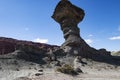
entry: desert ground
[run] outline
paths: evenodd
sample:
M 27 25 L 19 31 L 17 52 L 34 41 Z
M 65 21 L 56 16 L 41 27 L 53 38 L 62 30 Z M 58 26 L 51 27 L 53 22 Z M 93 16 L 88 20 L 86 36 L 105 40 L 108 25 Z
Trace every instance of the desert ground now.
M 84 64 L 78 63 L 78 64 L 80 68 L 83 72 L 84 73 L 78 73 L 80 74 L 75 76 L 66 74 L 58 72 L 57 72 L 55 67 L 50 67 L 49 65 L 49 67 L 36 63 L 29 61 L 24 60 L 22 59 L 18 59 L 14 57 L 16 56 L 12 56 L 8 55 L 10 56 L 0 56 L 0 80 L 120 80 L 120 66 L 118 65 L 114 65 L 102 62 L 99 62 L 88 59 L 88 60 L 84 58 L 82 60 L 88 64 Z

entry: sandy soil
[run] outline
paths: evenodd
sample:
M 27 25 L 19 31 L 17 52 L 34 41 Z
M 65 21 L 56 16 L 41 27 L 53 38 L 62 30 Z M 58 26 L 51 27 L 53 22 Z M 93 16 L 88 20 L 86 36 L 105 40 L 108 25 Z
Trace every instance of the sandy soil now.
M 4 70 L 0 71 L 0 80 L 120 80 L 120 69 L 119 71 L 117 70 L 108 70 L 110 71 L 106 70 L 103 70 L 99 71 L 96 69 L 84 69 L 86 70 L 85 73 L 77 75 L 78 76 L 73 76 L 64 74 L 57 72 L 56 72 L 52 69 L 47 69 L 43 71 L 45 72 L 38 72 L 38 71 L 33 69 L 29 70 L 24 70 L 24 69 L 19 71 L 9 70 Z M 36 75 L 37 74 L 39 75 Z
M 58 72 L 54 71 L 56 70 L 52 68 L 42 68 L 37 65 L 39 64 L 35 64 L 29 65 L 32 63 L 28 63 L 30 64 L 26 66 L 16 67 L 15 66 L 15 65 L 4 66 L 0 71 L 0 80 L 120 80 L 120 69 L 119 65 L 118 67 L 115 67 L 115 66 L 104 63 L 100 63 L 96 62 L 94 66 L 87 65 L 83 66 L 81 66 L 81 68 L 83 72 L 83 73 L 80 74 L 76 76 L 73 76 L 65 74 Z M 42 71 L 39 70 L 44 70 Z
M 83 72 L 83 73 L 80 74 L 76 76 L 73 76 L 65 74 L 58 72 L 55 71 L 55 68 L 47 68 L 41 65 L 36 63 L 30 62 L 23 60 L 10 57 L 0 57 L 0 80 L 120 80 L 120 66 L 112 65 L 105 63 L 88 60 L 90 61 L 85 60 L 87 59 L 84 60 L 87 64 L 84 65 L 78 64 Z

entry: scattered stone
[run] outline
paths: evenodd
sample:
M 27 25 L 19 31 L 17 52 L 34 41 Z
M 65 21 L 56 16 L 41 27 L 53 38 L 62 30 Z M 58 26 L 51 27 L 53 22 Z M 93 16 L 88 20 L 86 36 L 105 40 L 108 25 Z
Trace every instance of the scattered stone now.
M 35 70 L 38 70 L 36 69 L 38 68 L 34 67 Z
M 30 66 L 29 69 L 32 69 Z
M 43 72 L 43 70 L 41 69 L 39 70 L 37 71 L 39 72 Z
M 61 66 L 61 65 L 60 61 L 56 61 L 58 62 L 54 65 L 57 66 Z
M 76 68 L 75 71 L 79 73 L 83 73 L 83 72 L 80 68 Z
M 39 76 L 44 74 L 43 73 L 36 73 L 35 76 Z
M 20 71 L 17 67 L 16 70 L 16 71 Z
M 16 59 L 14 62 L 14 65 L 18 65 L 18 63 Z

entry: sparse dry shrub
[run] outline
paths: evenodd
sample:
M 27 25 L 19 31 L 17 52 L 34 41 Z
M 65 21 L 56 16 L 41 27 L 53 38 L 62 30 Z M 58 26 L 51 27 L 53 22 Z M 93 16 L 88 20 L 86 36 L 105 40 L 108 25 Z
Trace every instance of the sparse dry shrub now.
M 73 75 L 77 75 L 78 74 L 71 65 L 66 64 L 61 67 L 57 68 L 57 70 L 55 71 L 61 72 L 67 74 Z

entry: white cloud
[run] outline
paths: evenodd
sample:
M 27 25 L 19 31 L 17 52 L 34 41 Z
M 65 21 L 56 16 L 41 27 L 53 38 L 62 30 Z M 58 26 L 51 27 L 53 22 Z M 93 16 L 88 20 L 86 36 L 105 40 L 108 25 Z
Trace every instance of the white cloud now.
M 120 40 L 120 36 L 117 36 L 109 38 L 111 40 Z
M 93 40 L 89 39 L 85 39 L 85 42 L 89 44 L 93 43 Z
M 92 37 L 94 35 L 90 34 L 89 33 L 88 37 Z
M 34 42 L 43 43 L 48 43 L 48 39 L 43 39 L 37 38 L 33 40 Z

